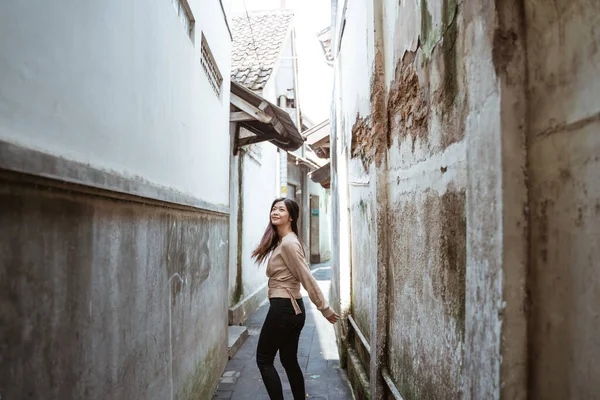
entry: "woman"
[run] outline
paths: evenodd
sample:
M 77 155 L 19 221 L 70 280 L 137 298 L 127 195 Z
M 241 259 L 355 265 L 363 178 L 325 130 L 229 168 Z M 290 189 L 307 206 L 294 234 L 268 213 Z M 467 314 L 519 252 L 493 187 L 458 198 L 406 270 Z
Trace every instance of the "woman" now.
M 257 350 L 257 363 L 269 396 L 273 400 L 283 400 L 282 384 L 273 363 L 276 353 L 280 351 L 280 360 L 287 373 L 294 398 L 294 400 L 305 399 L 305 390 L 303 373 L 298 363 L 297 354 L 300 334 L 305 322 L 305 310 L 300 291 L 300 283 L 306 289 L 311 300 L 327 320 L 333 324 L 339 319 L 339 315 L 332 310 L 325 299 L 305 260 L 304 252 L 298 236 L 297 224 L 299 213 L 299 205 L 292 199 L 278 198 L 273 202 L 270 213 L 270 221 L 260 243 L 251 255 L 257 262 L 262 263 L 270 256 L 267 267 L 270 307 L 260 334 Z

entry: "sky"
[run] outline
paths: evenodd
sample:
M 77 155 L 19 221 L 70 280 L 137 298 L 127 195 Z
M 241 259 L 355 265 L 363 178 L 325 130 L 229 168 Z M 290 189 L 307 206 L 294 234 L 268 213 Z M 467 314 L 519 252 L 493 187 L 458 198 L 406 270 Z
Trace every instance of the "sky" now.
M 232 12 L 237 13 L 247 10 L 252 11 L 278 9 L 282 7 L 293 10 L 296 30 L 298 56 L 300 104 L 303 114 L 316 124 L 329 118 L 333 76 L 333 68 L 326 64 L 324 55 L 316 34 L 330 25 L 330 0 L 232 0 Z

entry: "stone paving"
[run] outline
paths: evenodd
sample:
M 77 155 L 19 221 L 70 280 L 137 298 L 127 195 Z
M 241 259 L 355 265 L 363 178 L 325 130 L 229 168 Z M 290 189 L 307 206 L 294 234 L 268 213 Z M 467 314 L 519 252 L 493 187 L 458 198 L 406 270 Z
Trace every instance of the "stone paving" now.
M 311 399 L 332 400 L 352 400 L 353 396 L 344 370 L 339 367 L 339 358 L 333 326 L 325 319 L 303 292 L 307 315 L 306 323 L 300 338 L 298 357 L 305 376 L 307 398 Z M 214 398 L 219 399 L 244 400 L 270 400 L 268 396 L 255 361 L 258 338 L 262 324 L 267 313 L 269 305 L 265 302 L 257 312 L 250 317 L 246 324 L 249 331 L 249 337 L 240 349 L 228 363 Z M 312 265 L 313 274 L 318 281 L 323 293 L 327 296 L 329 292 L 331 269 L 329 263 Z M 283 386 L 285 400 L 293 398 L 285 371 L 276 356 L 275 365 L 280 375 Z

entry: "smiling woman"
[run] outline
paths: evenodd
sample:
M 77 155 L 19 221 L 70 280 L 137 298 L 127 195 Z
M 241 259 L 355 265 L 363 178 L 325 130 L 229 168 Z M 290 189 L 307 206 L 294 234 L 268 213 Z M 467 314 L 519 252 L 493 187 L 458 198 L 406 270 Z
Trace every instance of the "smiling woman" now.
M 260 264 L 269 257 L 266 273 L 269 278 L 268 286 L 269 290 L 270 307 L 260 334 L 257 350 L 257 363 L 270 398 L 279 400 L 283 398 L 281 381 L 273 363 L 275 355 L 279 351 L 282 364 L 285 368 L 295 400 L 305 399 L 304 377 L 297 358 L 299 338 L 305 322 L 305 309 L 300 290 L 302 284 L 308 293 L 311 300 L 329 322 L 335 323 L 339 318 L 325 299 L 306 262 L 302 245 L 298 237 L 298 228 L 299 206 L 293 199 L 278 198 L 272 204 L 270 212 L 270 221 L 260 243 L 252 255 Z

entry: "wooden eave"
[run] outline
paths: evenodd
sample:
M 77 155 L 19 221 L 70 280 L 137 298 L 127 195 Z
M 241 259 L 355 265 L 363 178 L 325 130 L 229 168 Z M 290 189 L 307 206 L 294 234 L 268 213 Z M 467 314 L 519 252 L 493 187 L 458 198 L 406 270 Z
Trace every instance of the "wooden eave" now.
M 233 153 L 236 154 L 241 147 L 251 144 L 265 141 L 269 141 L 276 146 L 286 151 L 294 151 L 301 147 L 305 140 L 297 129 L 289 114 L 284 110 L 276 106 L 238 83 L 231 81 L 230 122 L 236 124 Z M 240 126 L 250 132 L 254 136 L 240 138 Z
M 332 164 L 328 163 L 314 171 L 310 172 L 310 177 L 313 182 L 321 184 L 321 186 L 327 189 L 331 188 L 330 187 L 331 169 L 331 165 Z
M 303 132 L 303 136 L 306 140 L 307 145 L 312 149 L 319 158 L 326 159 L 330 158 L 330 124 L 329 120 L 326 120 L 312 128 L 307 131 Z

